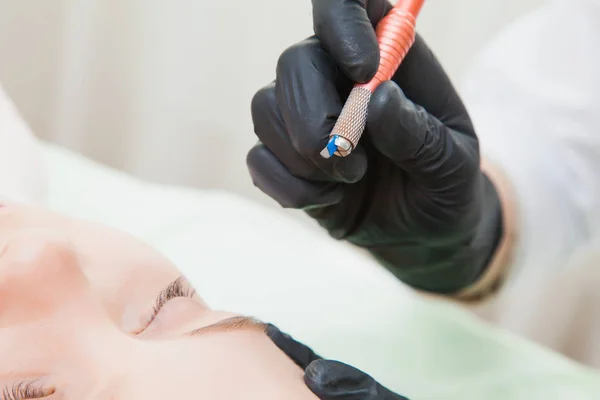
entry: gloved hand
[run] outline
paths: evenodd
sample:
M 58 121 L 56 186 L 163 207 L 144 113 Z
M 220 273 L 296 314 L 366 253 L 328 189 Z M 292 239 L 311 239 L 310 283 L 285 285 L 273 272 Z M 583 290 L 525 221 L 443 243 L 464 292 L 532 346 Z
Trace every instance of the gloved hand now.
M 254 184 L 284 207 L 302 209 L 321 224 L 334 238 L 343 239 L 368 250 L 400 279 L 416 288 L 441 293 L 453 293 L 476 281 L 485 268 L 499 241 L 502 231 L 500 202 L 493 185 L 481 171 L 478 140 L 467 112 L 445 72 L 419 35 L 393 80 L 382 84 L 375 92 L 369 106 L 366 130 L 358 147 L 347 158 L 335 157 L 323 159 L 320 155 L 354 81 L 367 82 L 378 69 L 379 51 L 373 27 L 392 7 L 385 0 L 313 0 L 314 28 L 316 35 L 292 46 L 283 52 L 277 65 L 276 80 L 256 93 L 252 102 L 252 116 L 259 143 L 248 153 L 247 162 Z
M 266 332 L 270 339 L 290 358 L 301 368 L 305 371 L 304 380 L 311 391 L 321 400 L 408 400 L 407 398 L 394 393 L 377 382 L 369 375 L 355 368 L 337 361 L 324 360 L 308 347 L 298 342 L 288 335 L 282 332 L 273 325 L 269 324 Z

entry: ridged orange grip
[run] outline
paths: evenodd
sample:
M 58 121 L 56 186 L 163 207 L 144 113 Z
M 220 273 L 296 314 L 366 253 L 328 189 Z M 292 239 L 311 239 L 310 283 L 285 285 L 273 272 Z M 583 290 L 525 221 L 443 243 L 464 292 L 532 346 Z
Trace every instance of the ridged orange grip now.
M 416 17 L 425 0 L 415 1 L 407 1 L 399 0 L 392 10 L 377 24 L 376 32 L 380 49 L 380 64 L 376 74 L 369 83 L 355 85 L 358 87 L 363 87 L 372 92 L 383 82 L 391 79 L 399 67 L 415 40 L 416 30 Z

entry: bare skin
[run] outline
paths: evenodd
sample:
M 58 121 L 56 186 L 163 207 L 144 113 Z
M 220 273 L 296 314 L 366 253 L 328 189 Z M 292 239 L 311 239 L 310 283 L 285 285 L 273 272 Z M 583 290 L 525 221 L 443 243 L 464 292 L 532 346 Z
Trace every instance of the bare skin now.
M 149 246 L 127 235 L 100 225 L 71 219 L 40 208 L 12 205 L 0 209 L 0 355 L 0 392 L 2 400 L 49 399 L 141 399 L 148 400 L 170 398 L 313 400 L 317 399 L 304 385 L 302 371 L 271 343 L 265 334 L 261 323 L 229 313 L 211 310 L 169 261 Z M 169 296 L 164 293 L 157 308 L 157 297 L 169 286 Z

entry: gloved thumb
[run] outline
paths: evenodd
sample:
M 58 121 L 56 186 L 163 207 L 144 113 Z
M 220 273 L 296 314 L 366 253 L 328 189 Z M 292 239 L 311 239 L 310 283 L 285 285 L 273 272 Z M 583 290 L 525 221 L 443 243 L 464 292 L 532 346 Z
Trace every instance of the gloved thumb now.
M 408 399 L 392 392 L 375 381 L 373 377 L 349 365 L 336 361 L 324 360 L 323 359 L 312 362 L 306 370 L 304 379 L 306 384 L 317 397 L 322 400 L 408 400 Z
M 375 90 L 369 104 L 367 126 L 368 134 L 375 148 L 382 154 L 407 173 L 412 180 L 420 186 L 437 191 L 446 187 L 459 185 L 463 182 L 470 182 L 473 173 L 479 170 L 479 160 L 477 139 L 460 133 L 448 127 L 422 107 L 412 102 L 394 81 L 385 81 Z

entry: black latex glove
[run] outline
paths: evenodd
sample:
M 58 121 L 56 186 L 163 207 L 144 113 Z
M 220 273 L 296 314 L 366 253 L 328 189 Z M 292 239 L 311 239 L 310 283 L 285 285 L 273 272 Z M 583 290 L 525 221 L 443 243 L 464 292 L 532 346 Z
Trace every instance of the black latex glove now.
M 369 375 L 349 365 L 336 361 L 322 359 L 308 347 L 298 342 L 288 335 L 282 332 L 275 326 L 269 325 L 266 331 L 271 340 L 289 357 L 301 368 L 305 371 L 304 380 L 311 391 L 321 400 L 408 400 L 407 398 L 394 393 L 377 382 Z
M 314 27 L 316 35 L 288 48 L 279 58 L 275 81 L 258 92 L 252 100 L 252 117 L 259 142 L 248 154 L 247 163 L 255 185 L 286 208 L 303 209 L 335 238 L 344 239 L 368 250 L 400 279 L 416 288 L 441 293 L 452 293 L 474 282 L 485 268 L 501 236 L 501 210 L 496 190 L 481 171 L 478 141 L 468 114 L 445 72 L 421 37 L 417 39 L 393 80 L 382 84 L 375 92 L 369 106 L 366 130 L 358 147 L 346 158 L 334 157 L 324 160 L 320 155 L 354 81 L 367 82 L 378 69 L 379 51 L 373 26 L 391 7 L 385 0 L 313 0 Z

